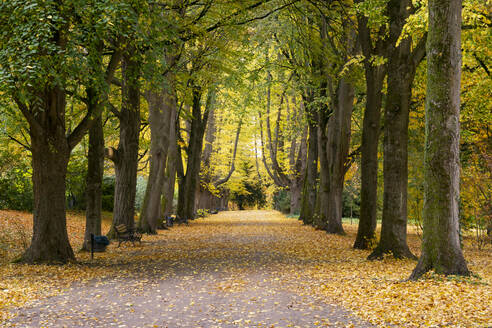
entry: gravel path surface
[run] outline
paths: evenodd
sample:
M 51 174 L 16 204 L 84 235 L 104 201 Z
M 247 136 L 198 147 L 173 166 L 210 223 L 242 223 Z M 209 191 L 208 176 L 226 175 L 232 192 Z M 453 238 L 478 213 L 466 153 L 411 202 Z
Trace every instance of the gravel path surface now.
M 15 317 L 7 322 L 5 326 L 26 327 L 325 327 L 371 327 L 337 304 L 331 304 L 328 300 L 315 297 L 303 292 L 294 279 L 290 280 L 281 272 L 285 266 L 295 266 L 301 275 L 305 259 L 285 255 L 278 251 L 282 246 L 282 236 L 277 232 L 282 229 L 282 223 L 292 219 L 278 220 L 278 214 L 264 211 L 246 211 L 242 212 L 226 212 L 192 222 L 189 227 L 179 228 L 184 231 L 180 238 L 159 238 L 140 247 L 121 248 L 131 256 L 137 254 L 141 256 L 138 264 L 132 263 L 120 264 L 122 272 L 129 272 L 116 277 L 100 279 L 74 285 L 60 295 L 35 301 L 29 307 L 14 309 Z M 171 259 L 164 254 L 179 250 L 179 256 Z M 194 229 L 206 230 L 211 233 L 193 233 Z

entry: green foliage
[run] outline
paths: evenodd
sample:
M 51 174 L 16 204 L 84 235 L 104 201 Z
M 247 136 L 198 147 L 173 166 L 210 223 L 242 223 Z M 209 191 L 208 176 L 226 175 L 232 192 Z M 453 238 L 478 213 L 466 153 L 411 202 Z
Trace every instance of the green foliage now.
M 217 87 L 217 131 L 210 166 L 202 169 L 202 174 L 212 177 L 205 187 L 214 193 L 218 193 L 213 184 L 214 178 L 226 176 L 231 163 L 235 132 L 239 121 L 243 122 L 238 149 L 238 168 L 225 188 L 230 188 L 231 199 L 241 208 L 265 206 L 265 185 L 272 182 L 261 162 L 261 155 L 268 152 L 266 132 L 263 125 L 265 151 L 261 152 L 258 111 L 266 118 L 267 88 L 271 88 L 270 117 L 274 129 L 280 107 L 278 162 L 286 174 L 293 173 L 289 162 L 290 140 L 301 137 L 308 118 L 304 117 L 304 109 L 318 108 L 331 102 L 330 94 L 322 95 L 321 81 L 329 75 L 334 87 L 340 75 L 354 83 L 356 95 L 352 128 L 351 151 L 360 145 L 365 93 L 361 67 L 363 55 L 347 53 L 345 17 L 355 22 L 355 12 L 368 18 L 372 39 L 385 38 L 389 24 L 386 14 L 387 0 L 368 0 L 357 2 L 298 1 L 292 10 L 280 10 L 262 20 L 253 20 L 248 24 L 234 24 L 265 13 L 283 1 L 267 1 L 255 10 L 228 16 L 241 11 L 254 1 L 209 1 L 205 7 L 199 2 L 184 2 L 182 8 L 174 2 L 160 2 L 141 0 L 45 0 L 9 0 L 0 3 L 0 207 L 31 211 L 33 203 L 30 161 L 23 148 L 10 139 L 14 138 L 29 147 L 30 139 L 26 122 L 15 104 L 17 99 L 39 115 L 43 92 L 60 85 L 67 98 L 66 130 L 71 132 L 86 110 L 85 100 L 87 85 L 108 93 L 112 103 L 119 108 L 120 89 L 104 82 L 104 67 L 114 49 L 134 46 L 142 63 L 141 75 L 142 89 L 163 87 L 163 72 L 172 71 L 174 85 L 165 84 L 165 89 L 175 87 L 182 117 L 189 118 L 190 80 L 206 91 L 211 84 Z M 466 229 L 484 228 L 491 224 L 492 183 L 490 162 L 491 146 L 491 64 L 490 1 L 464 0 L 463 5 L 463 24 L 465 28 L 462 32 L 463 64 L 461 104 L 461 209 L 462 227 Z M 426 74 L 425 61 L 418 67 L 413 90 L 409 128 L 409 181 L 408 214 L 411 221 L 420 222 L 423 200 L 424 107 Z M 67 175 L 67 194 L 70 209 L 85 209 L 86 154 L 77 147 L 72 153 Z M 427 0 L 413 0 L 415 11 L 407 20 L 400 39 L 412 35 L 413 47 L 427 29 Z M 343 194 L 343 217 L 358 216 L 360 198 L 358 181 L 347 177 Z M 119 120 L 105 112 L 105 145 L 117 145 Z M 289 190 L 281 189 L 267 193 L 273 197 L 273 207 L 283 212 L 290 211 Z M 114 199 L 114 177 L 106 176 L 103 183 L 103 210 L 112 211 Z M 137 185 L 136 210 L 140 211 L 145 190 L 146 180 L 140 175 Z M 149 146 L 148 128 L 141 133 L 141 150 Z M 373 56 L 373 65 L 384 65 L 388 58 Z M 146 103 L 142 100 L 141 113 L 144 121 L 148 117 Z M 169 54 L 179 58 L 173 67 L 168 66 Z M 301 105 L 301 97 L 309 94 L 313 98 Z M 294 109 L 302 114 L 294 120 Z M 255 168 L 255 153 L 260 164 Z M 56 40 L 61 35 L 66 43 Z M 115 75 L 121 79 L 119 68 Z M 285 91 L 283 104 L 280 95 Z
M 279 187 L 273 194 L 273 207 L 274 209 L 282 212 L 283 213 L 289 213 L 290 211 L 290 191 L 285 189 L 280 189 Z
M 32 211 L 33 205 L 32 183 L 31 178 L 32 174 L 32 170 L 28 161 L 23 160 L 21 156 L 13 154 L 9 154 L 4 152 L 0 152 L 0 209 L 12 209 L 17 210 Z
M 102 189 L 102 210 L 105 211 L 111 212 L 113 211 L 114 203 L 114 197 L 115 177 L 113 176 L 106 176 L 103 178 Z
M 266 202 L 266 197 L 262 183 L 254 176 L 254 165 L 247 161 L 241 161 L 238 169 L 239 177 L 232 178 L 228 185 L 230 192 L 230 200 L 236 203 L 240 210 L 253 207 L 261 208 L 265 206 Z
M 138 176 L 137 179 L 136 193 L 135 200 L 135 207 L 136 211 L 140 211 L 142 207 L 146 189 L 147 184 L 147 180 L 146 178 L 142 176 Z
M 360 190 L 358 186 L 354 186 L 348 183 L 344 187 L 342 195 L 342 217 L 354 217 L 358 218 L 360 211 Z
M 86 204 L 86 186 L 87 164 L 87 158 L 84 152 L 79 148 L 73 152 L 67 169 L 66 186 L 67 208 L 74 210 L 85 210 Z
M 208 209 L 198 209 L 197 212 L 197 216 L 202 218 L 206 217 L 210 215 L 210 213 Z
M 114 200 L 115 176 L 106 176 L 103 178 L 102 191 L 102 210 L 105 211 L 112 212 L 114 205 Z M 142 206 L 146 188 L 147 180 L 142 176 L 138 176 L 137 181 L 137 189 L 135 201 L 135 207 L 136 211 L 140 211 Z
M 42 100 L 37 96 L 39 87 L 50 88 L 55 86 L 75 88 L 81 83 L 86 85 L 90 80 L 100 85 L 105 74 L 96 64 L 100 62 L 101 55 L 99 45 L 104 39 L 115 37 L 115 33 L 125 32 L 124 26 L 129 25 L 130 13 L 126 2 L 100 1 L 91 0 L 37 1 L 11 0 L 2 2 L 0 6 L 0 65 L 0 89 L 14 95 L 21 101 L 27 103 L 35 103 Z

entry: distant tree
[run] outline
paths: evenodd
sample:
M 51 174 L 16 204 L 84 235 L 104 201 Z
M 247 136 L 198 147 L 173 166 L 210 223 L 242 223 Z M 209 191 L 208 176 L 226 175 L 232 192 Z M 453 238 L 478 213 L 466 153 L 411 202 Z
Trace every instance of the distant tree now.
M 231 191 L 230 199 L 237 204 L 240 210 L 243 210 L 248 207 L 252 207 L 256 206 L 258 209 L 266 205 L 266 198 L 261 181 L 257 180 L 255 174 L 255 169 L 254 165 L 248 161 L 242 161 L 239 165 L 239 169 L 238 169 L 240 176 L 235 178 L 228 184 Z

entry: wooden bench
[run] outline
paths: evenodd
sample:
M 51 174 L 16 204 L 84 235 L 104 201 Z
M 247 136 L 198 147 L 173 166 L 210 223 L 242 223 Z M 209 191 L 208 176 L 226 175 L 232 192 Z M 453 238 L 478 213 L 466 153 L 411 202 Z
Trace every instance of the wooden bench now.
M 133 245 L 135 245 L 135 241 L 138 241 L 141 245 L 141 242 L 142 234 L 132 229 L 128 229 L 128 228 L 125 224 L 121 224 L 116 226 L 115 225 L 115 230 L 117 239 L 119 243 L 118 246 L 119 248 L 122 242 L 132 242 Z

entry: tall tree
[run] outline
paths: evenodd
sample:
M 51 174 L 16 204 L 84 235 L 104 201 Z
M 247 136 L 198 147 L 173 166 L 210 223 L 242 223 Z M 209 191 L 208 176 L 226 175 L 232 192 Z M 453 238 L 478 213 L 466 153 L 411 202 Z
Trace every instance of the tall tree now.
M 202 99 L 203 91 L 200 87 L 191 82 L 192 102 L 192 109 L 188 144 L 185 149 L 187 157 L 186 173 L 182 170 L 178 170 L 179 188 L 177 214 L 180 218 L 189 220 L 195 218 L 195 207 L 196 191 L 199 183 L 200 161 L 203 145 L 203 140 L 209 113 L 212 106 L 215 106 L 216 86 L 210 86 L 207 95 L 205 107 L 202 115 Z M 177 157 L 181 157 L 180 153 Z
M 32 155 L 34 197 L 33 234 L 31 245 L 22 256 L 22 260 L 29 263 L 48 262 L 66 262 L 75 258 L 68 239 L 65 208 L 66 174 L 70 153 L 83 137 L 98 114 L 92 111 L 101 107 L 93 106 L 83 107 L 82 117 L 74 129 L 67 129 L 67 121 L 72 118 L 66 116 L 67 95 L 70 93 L 79 96 L 77 86 L 87 85 L 90 78 L 98 81 L 98 85 L 104 84 L 114 71 L 106 75 L 102 67 L 96 68 L 93 75 L 89 77 L 81 73 L 90 71 L 91 64 L 98 61 L 101 55 L 99 46 L 103 36 L 107 35 L 107 23 L 101 23 L 101 6 L 95 8 L 91 2 L 63 1 L 36 3 L 28 6 L 22 1 L 10 1 L 1 3 L 0 18 L 0 27 L 3 32 L 0 38 L 0 77 L 1 93 L 13 99 L 29 125 Z M 76 14 L 80 10 L 85 10 L 87 19 L 82 19 Z M 96 29 L 97 33 L 90 33 Z
M 289 68 L 294 79 L 296 91 L 302 96 L 300 106 L 304 111 L 303 115 L 307 130 L 302 142 L 304 149 L 298 153 L 298 159 L 305 159 L 305 163 L 300 167 L 301 171 L 296 174 L 297 181 L 290 185 L 293 190 L 301 189 L 301 194 L 299 198 L 299 220 L 306 224 L 314 224 L 315 210 L 318 186 L 318 136 L 319 132 L 318 113 L 320 102 L 325 101 L 319 99 L 320 91 L 320 75 L 321 69 L 319 43 L 319 29 L 312 16 L 313 10 L 310 4 L 302 3 L 295 14 L 291 12 L 281 20 L 276 19 L 272 25 L 275 30 L 273 34 L 277 47 L 281 52 L 286 62 L 280 65 Z M 293 200 L 297 200 L 295 194 Z M 317 10 L 313 12 L 318 14 Z
M 101 224 L 102 220 L 101 216 L 102 206 L 102 185 L 104 169 L 104 135 L 102 118 L 100 114 L 96 119 L 93 125 L 89 130 L 89 143 L 87 159 L 88 163 L 87 167 L 86 188 L 86 224 L 84 238 L 84 243 L 82 247 L 85 250 L 90 250 L 91 234 L 97 235 L 101 235 Z M 94 100 L 89 100 L 90 104 L 94 105 Z M 88 99 L 93 98 L 89 95 Z M 90 92 L 88 89 L 88 95 Z
M 149 111 L 149 124 L 151 132 L 150 159 L 150 170 L 139 223 L 139 227 L 143 232 L 155 234 L 161 218 L 161 197 L 165 180 L 165 176 L 168 153 L 170 146 L 170 137 L 171 129 L 174 129 L 173 113 L 176 111 L 176 100 L 174 96 L 174 75 L 170 72 L 166 74 L 166 80 L 155 90 L 151 88 L 146 95 Z M 172 65 L 172 62 L 178 58 L 174 58 L 167 61 L 167 65 Z
M 177 116 L 177 109 L 175 106 L 172 110 L 170 118 L 171 122 L 169 138 L 169 146 L 167 162 L 165 175 L 164 179 L 161 203 L 161 210 L 162 212 L 161 217 L 164 218 L 171 215 L 173 211 L 173 204 L 176 176 L 177 165 L 178 147 L 176 136 L 177 125 L 179 121 L 176 116 Z M 175 98 L 175 90 L 173 90 L 173 94 Z
M 429 0 L 429 28 L 427 44 L 427 84 L 426 107 L 426 139 L 424 173 L 424 201 L 423 220 L 424 218 L 422 253 L 416 267 L 412 273 L 409 279 L 417 279 L 426 272 L 432 269 L 437 273 L 446 274 L 470 275 L 461 249 L 459 235 L 459 179 L 460 175 L 459 160 L 459 132 L 461 57 L 461 15 L 462 5 L 461 0 Z
M 386 71 L 385 66 L 379 61 L 385 53 L 387 42 L 384 36 L 386 32 L 384 25 L 379 28 L 376 33 L 371 33 L 369 18 L 365 13 L 359 12 L 357 16 L 358 28 L 358 37 L 364 59 L 364 67 L 366 87 L 366 102 L 363 121 L 361 151 L 361 199 L 359 225 L 354 247 L 358 249 L 367 249 L 375 236 L 377 217 L 377 194 L 378 152 L 383 83 Z M 357 0 L 356 3 L 363 4 L 363 0 Z
M 378 245 L 370 255 L 370 259 L 382 258 L 384 254 L 391 254 L 395 257 L 400 258 L 406 257 L 411 258 L 415 257 L 407 246 L 407 197 L 408 175 L 408 127 L 413 80 L 418 65 L 425 55 L 426 34 L 419 40 L 411 52 L 412 37 L 401 35 L 407 19 L 414 10 L 411 1 L 390 1 L 387 5 L 390 24 L 389 31 L 392 43 L 388 44 L 386 56 L 388 57 L 387 70 L 387 95 L 384 110 L 384 158 L 383 165 L 384 183 L 383 210 L 381 236 Z
M 344 180 L 347 167 L 350 142 L 352 112 L 353 108 L 354 92 L 349 76 L 350 68 L 347 64 L 349 57 L 355 54 L 355 32 L 346 18 L 342 18 L 341 23 L 336 25 L 328 25 L 329 15 L 336 13 L 332 10 L 320 15 L 320 38 L 322 42 L 320 62 L 322 62 L 322 70 L 321 96 L 320 101 L 325 102 L 319 109 L 319 132 L 320 181 L 317 204 L 318 216 L 316 225 L 330 233 L 343 234 L 342 217 L 342 196 Z M 342 42 L 338 42 L 336 37 L 339 33 L 343 35 Z
M 322 208 L 324 212 L 325 222 L 324 227 L 327 232 L 332 233 L 343 233 L 342 220 L 342 196 L 345 174 L 349 168 L 348 163 L 351 130 L 350 130 L 354 96 L 353 86 L 343 78 L 341 78 L 336 89 L 332 102 L 333 112 L 327 123 L 328 133 L 325 146 L 327 158 L 327 174 L 328 172 L 326 203 Z
M 102 114 L 102 107 L 106 107 L 109 95 L 109 84 L 121 59 L 122 51 L 117 44 L 116 47 L 106 69 L 106 87 L 98 85 L 97 80 L 92 79 L 88 82 L 85 103 L 92 112 L 97 113 L 93 123 L 89 130 L 89 141 L 87 159 L 86 194 L 86 224 L 84 236 L 84 242 L 82 246 L 82 250 L 89 250 L 91 246 L 91 235 L 101 235 L 101 227 L 102 219 L 101 215 L 102 209 L 102 188 L 104 169 L 104 136 Z M 98 47 L 101 54 L 96 60 L 90 74 L 92 76 L 97 75 L 92 71 L 100 69 L 103 65 L 103 51 L 104 43 L 101 41 Z
M 135 202 L 138 162 L 139 140 L 141 119 L 140 114 L 140 88 L 141 62 L 139 56 L 135 47 L 131 43 L 123 54 L 122 63 L 121 104 L 121 110 L 111 106 L 113 112 L 119 120 L 120 125 L 119 134 L 119 142 L 117 148 L 108 148 L 105 152 L 107 157 L 114 162 L 115 169 L 115 191 L 112 226 L 109 236 L 113 236 L 115 226 L 123 224 L 130 228 L 134 228 Z
M 267 87 L 266 90 L 266 111 L 265 115 L 266 127 L 267 152 L 265 152 L 263 141 L 263 115 L 259 110 L 259 120 L 262 151 L 262 160 L 268 174 L 277 187 L 283 188 L 289 190 L 290 198 L 290 214 L 299 213 L 302 185 L 304 179 L 305 163 L 307 148 L 306 140 L 307 136 L 307 132 L 300 135 L 299 147 L 297 147 L 298 131 L 292 132 L 292 137 L 288 157 L 288 167 L 284 168 L 279 159 L 284 150 L 284 136 L 282 130 L 283 117 L 282 114 L 284 103 L 287 109 L 287 124 L 293 129 L 299 129 L 300 121 L 304 113 L 300 112 L 297 107 L 293 107 L 293 113 L 290 112 L 289 97 L 288 93 L 290 77 L 279 96 L 279 100 L 273 137 L 270 116 L 272 104 L 272 74 L 268 70 L 266 78 Z M 284 81 L 282 71 L 278 79 Z M 295 96 L 292 96 L 293 104 L 296 106 Z M 271 163 L 271 167 L 267 161 L 267 155 Z M 266 61 L 269 65 L 268 55 Z
M 306 170 L 303 187 L 299 219 L 303 221 L 306 224 L 313 224 L 313 219 L 315 207 L 317 186 L 318 166 L 318 124 L 316 118 L 316 110 L 311 103 L 314 97 L 310 91 L 307 95 L 303 95 L 303 101 L 306 105 L 305 106 L 308 128 L 308 142 Z

